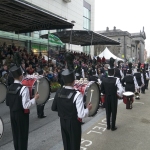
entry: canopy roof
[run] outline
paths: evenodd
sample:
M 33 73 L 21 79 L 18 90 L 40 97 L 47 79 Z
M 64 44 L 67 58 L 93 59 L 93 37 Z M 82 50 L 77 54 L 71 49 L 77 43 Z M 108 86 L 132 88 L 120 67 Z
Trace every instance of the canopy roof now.
M 107 37 L 103 35 L 92 31 L 82 30 L 67 30 L 59 32 L 55 33 L 51 33 L 53 34 L 60 38 L 63 43 L 69 43 L 77 45 L 85 46 L 94 45 L 117 45 L 121 44 L 119 42 Z M 47 34 L 40 36 L 43 38 L 48 38 L 48 34 Z M 73 42 L 70 42 L 70 36 L 72 33 L 72 39 L 71 41 Z
M 5 31 L 11 32 L 22 33 L 37 31 L 44 30 L 63 29 L 72 28 L 73 26 L 74 25 L 66 20 L 66 19 L 56 15 L 48 11 L 30 3 L 23 0 L 0 0 L 0 30 Z
M 124 60 L 116 56 L 112 53 L 111 54 L 110 50 L 106 47 L 104 51 L 100 54 L 98 55 L 101 59 L 104 55 L 105 59 L 110 59 L 112 57 L 115 59 L 119 60 L 117 61 L 121 60 L 119 61 L 124 61 Z

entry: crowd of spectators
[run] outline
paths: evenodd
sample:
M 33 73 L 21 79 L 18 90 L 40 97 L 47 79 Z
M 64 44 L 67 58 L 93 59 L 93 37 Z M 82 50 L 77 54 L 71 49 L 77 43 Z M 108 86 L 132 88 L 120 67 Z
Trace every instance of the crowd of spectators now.
M 41 68 L 43 71 L 43 75 L 48 77 L 50 80 L 54 81 L 58 81 L 58 72 L 59 68 L 55 65 L 57 64 L 52 63 L 52 60 L 47 61 L 42 55 L 41 53 L 37 54 L 34 54 L 32 51 L 28 53 L 26 48 L 16 47 L 13 43 L 11 46 L 7 46 L 7 44 L 6 43 L 2 43 L 4 44 L 0 46 L 0 80 L 1 82 L 5 82 L 7 76 L 9 71 L 9 69 L 11 66 L 11 65 L 15 64 L 22 67 L 24 74 L 28 74 L 31 75 L 36 72 Z
M 42 56 L 42 53 L 34 54 L 32 51 L 28 52 L 26 48 L 23 48 L 15 46 L 15 44 L 9 45 L 5 44 L 7 43 L 2 43 L 4 44 L 0 46 L 0 82 L 4 82 L 4 84 L 7 80 L 8 71 L 12 64 L 15 64 L 22 67 L 24 74 L 28 74 L 31 75 L 41 69 L 43 70 L 43 76 L 47 77 L 50 81 L 54 82 L 58 82 L 61 83 L 61 72 L 65 67 L 65 52 L 55 53 L 55 52 L 51 50 L 49 51 L 49 55 L 51 59 L 47 60 L 46 60 L 44 56 Z M 108 66 L 106 64 L 103 68 L 102 65 L 105 61 L 105 58 L 102 58 L 102 59 L 98 57 L 97 59 L 93 58 L 92 60 L 91 56 L 81 52 L 81 53 L 70 51 L 70 52 L 74 54 L 74 65 L 76 70 L 79 65 L 81 67 L 84 72 L 84 77 L 88 78 L 90 73 L 89 72 L 92 68 L 97 70 L 97 74 L 99 77 L 103 71 L 104 73 L 106 69 L 107 71 Z M 55 63 L 54 64 L 53 59 L 55 59 Z

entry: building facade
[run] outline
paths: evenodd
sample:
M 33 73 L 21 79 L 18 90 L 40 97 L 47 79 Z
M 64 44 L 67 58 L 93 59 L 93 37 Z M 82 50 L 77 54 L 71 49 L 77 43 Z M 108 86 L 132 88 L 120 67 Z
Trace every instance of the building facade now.
M 143 30 L 138 33 L 130 33 L 126 31 L 123 31 L 119 29 L 115 29 L 117 28 L 115 26 L 113 30 L 109 30 L 108 26 L 105 31 L 97 31 L 97 32 L 102 34 L 111 38 L 119 41 L 120 43 L 121 44 L 116 46 L 114 45 L 98 45 L 94 46 L 94 51 L 95 51 L 94 55 L 96 56 L 100 54 L 105 48 L 106 47 L 115 55 L 119 57 L 134 63 L 138 62 L 138 60 L 143 63 L 144 62 L 145 62 L 144 56 L 145 50 L 145 43 L 146 35 L 143 26 Z
M 74 23 L 73 31 L 74 30 L 94 30 L 94 13 L 95 0 L 24 0 L 27 2 L 37 6 L 40 9 L 44 9 L 52 13 L 65 19 L 70 22 Z M 13 43 L 14 43 L 19 46 L 21 45 L 22 47 L 25 46 L 29 49 L 31 48 L 34 52 L 43 51 L 47 52 L 47 47 L 48 43 L 46 39 L 41 39 L 40 36 L 48 33 L 48 30 L 41 30 L 43 31 L 38 31 L 31 33 L 22 34 L 18 35 L 12 32 L 13 33 L 2 31 L 0 31 L 0 44 L 1 44 L 6 41 L 9 46 Z M 74 51 L 78 51 L 80 52 L 84 51 L 86 53 L 94 55 L 94 47 L 84 47 L 76 45 L 71 45 L 73 46 L 69 47 L 69 44 L 65 44 L 65 49 L 70 49 Z M 57 32 L 57 30 L 52 30 L 49 32 L 54 33 L 52 32 Z M 58 47 L 53 47 L 54 49 Z M 28 41 L 30 42 L 25 42 Z

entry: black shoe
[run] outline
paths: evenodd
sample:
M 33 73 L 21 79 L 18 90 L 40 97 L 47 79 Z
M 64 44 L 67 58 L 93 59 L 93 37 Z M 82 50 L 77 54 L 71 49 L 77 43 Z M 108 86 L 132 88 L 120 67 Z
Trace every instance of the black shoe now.
M 117 130 L 117 127 L 115 127 L 110 129 L 113 131 Z
M 46 118 L 48 116 L 38 116 L 38 118 Z
M 110 128 L 111 127 L 107 126 L 107 130 L 110 130 Z
M 85 124 L 85 122 L 81 122 L 81 125 Z

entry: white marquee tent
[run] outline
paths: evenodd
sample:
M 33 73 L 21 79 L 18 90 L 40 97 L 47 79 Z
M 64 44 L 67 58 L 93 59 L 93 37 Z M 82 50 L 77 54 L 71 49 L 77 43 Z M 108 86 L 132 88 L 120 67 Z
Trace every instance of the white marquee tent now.
M 106 47 L 104 51 L 100 54 L 98 55 L 101 59 L 104 55 L 105 59 L 110 59 L 112 57 L 118 61 L 121 60 L 119 61 L 124 61 L 124 60 L 116 56 L 112 53 L 111 54 L 110 50 Z

